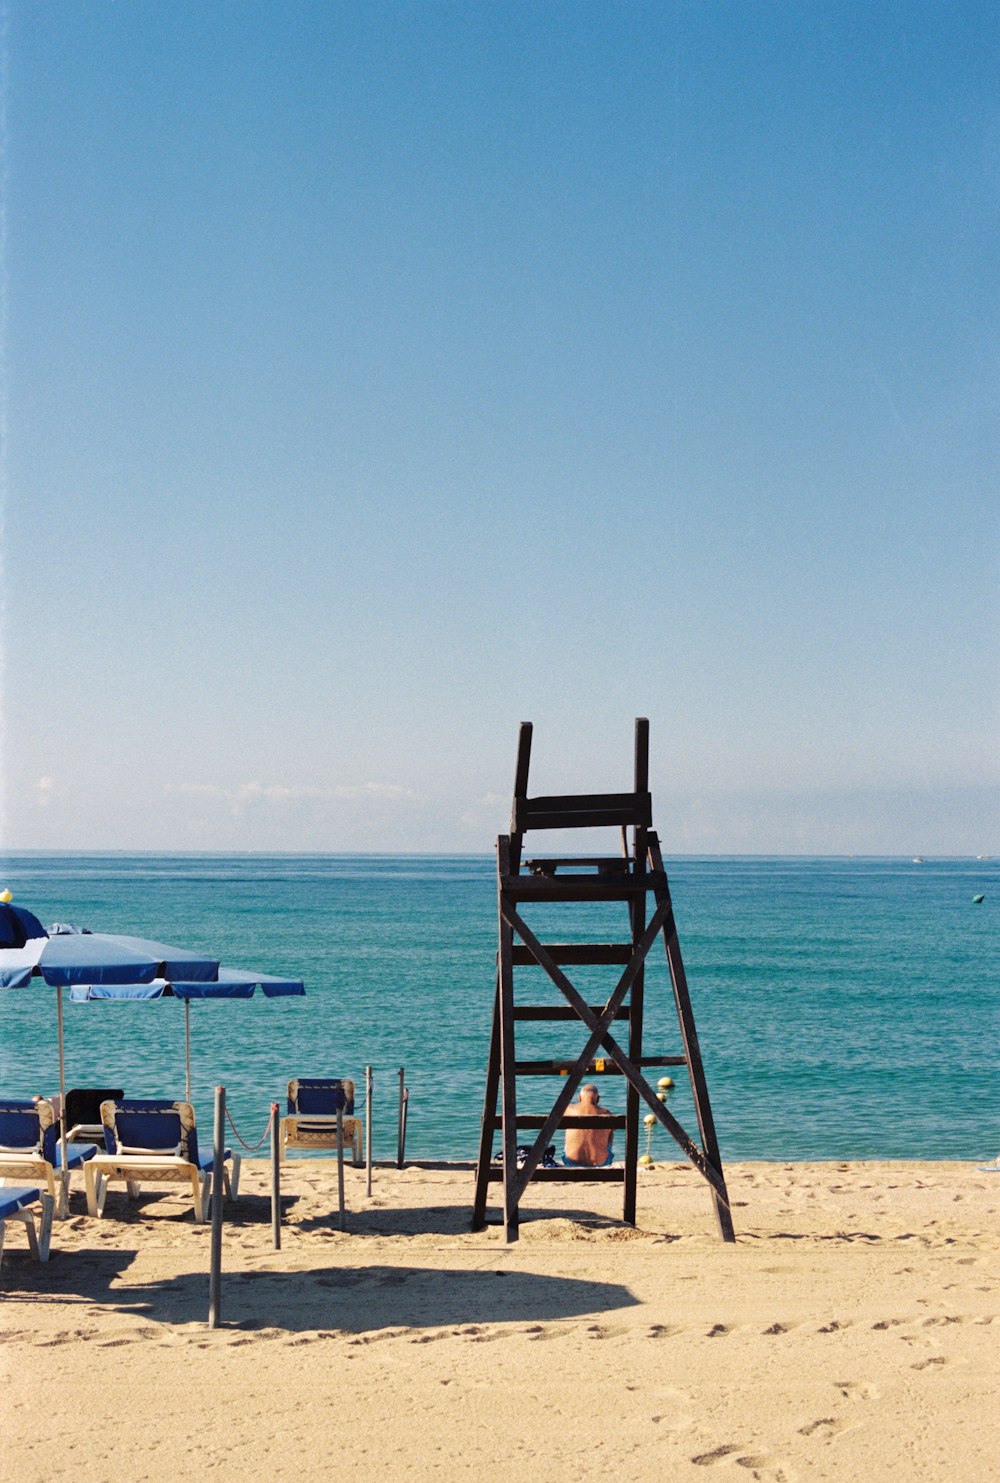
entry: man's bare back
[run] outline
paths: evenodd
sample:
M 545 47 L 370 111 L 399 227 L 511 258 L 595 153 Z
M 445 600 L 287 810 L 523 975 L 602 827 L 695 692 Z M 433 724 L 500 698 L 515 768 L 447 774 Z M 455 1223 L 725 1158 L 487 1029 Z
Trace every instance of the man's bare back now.
M 565 1156 L 568 1161 L 578 1164 L 596 1167 L 602 1166 L 609 1160 L 614 1129 L 565 1129 Z M 569 1106 L 564 1113 L 566 1117 L 610 1117 L 614 1116 L 599 1105 L 600 1095 L 595 1085 L 589 1084 L 581 1087 L 579 1101 Z

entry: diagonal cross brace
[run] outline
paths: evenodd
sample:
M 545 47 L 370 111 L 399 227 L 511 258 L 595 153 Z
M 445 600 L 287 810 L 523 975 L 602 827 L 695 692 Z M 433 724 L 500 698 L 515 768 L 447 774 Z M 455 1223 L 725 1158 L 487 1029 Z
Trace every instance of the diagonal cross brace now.
M 521 938 L 535 959 L 565 996 L 591 1033 L 585 1049 L 574 1065 L 536 1142 L 515 1181 L 515 1204 L 519 1202 L 541 1158 L 543 1149 L 558 1126 L 571 1097 L 582 1079 L 585 1067 L 600 1043 L 622 1072 L 722 1201 L 728 1206 L 728 1195 L 722 1177 L 656 1095 L 651 1086 L 608 1032 L 615 1012 L 637 976 L 654 941 L 671 914 L 669 897 L 660 901 L 615 990 L 599 1016 L 594 1013 L 517 912 L 501 893 L 501 911 L 508 924 Z
M 515 1182 L 515 1203 L 519 1202 L 542 1156 L 544 1149 L 558 1126 L 573 1094 L 580 1083 L 586 1066 L 599 1044 L 603 1043 L 611 1054 L 619 1048 L 607 1032 L 622 1001 L 634 982 L 656 937 L 670 910 L 669 902 L 658 909 L 644 937 L 638 944 L 613 993 L 598 1017 L 585 1005 L 592 1034 L 580 1056 L 574 1064 Z M 509 926 L 520 936 L 536 960 L 545 970 L 579 1013 L 583 1002 L 574 987 L 510 904 L 501 897 L 501 911 Z

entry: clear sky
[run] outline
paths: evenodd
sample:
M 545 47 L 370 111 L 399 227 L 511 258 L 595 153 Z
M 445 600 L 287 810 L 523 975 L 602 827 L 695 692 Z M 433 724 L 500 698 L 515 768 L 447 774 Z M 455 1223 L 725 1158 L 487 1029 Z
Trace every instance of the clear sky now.
M 654 820 L 672 852 L 1000 853 L 998 785 L 1000 7 L 989 3 L 571 0 L 492 3 L 11 0 L 4 9 L 4 686 L 2 847 L 488 851 L 507 816 L 519 720 L 536 723 L 532 792 L 628 787 L 635 715 L 650 716 Z

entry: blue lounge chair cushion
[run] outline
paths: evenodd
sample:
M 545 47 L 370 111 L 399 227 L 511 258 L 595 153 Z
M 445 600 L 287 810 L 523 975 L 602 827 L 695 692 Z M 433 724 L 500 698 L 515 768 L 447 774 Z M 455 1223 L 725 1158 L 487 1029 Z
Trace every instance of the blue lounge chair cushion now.
M 289 1085 L 287 1111 L 289 1115 L 307 1115 L 334 1116 L 339 1111 L 349 1116 L 354 1114 L 354 1083 L 348 1078 L 298 1078 Z
M 169 1099 L 149 1099 L 123 1098 L 115 1104 L 115 1126 L 119 1139 L 128 1147 L 132 1146 L 161 1151 L 171 1155 L 179 1146 L 182 1155 L 204 1172 L 211 1173 L 214 1168 L 214 1152 L 202 1155 L 199 1151 L 196 1127 L 183 1125 L 177 1102 Z M 118 1146 L 113 1129 L 105 1125 L 105 1138 L 108 1154 L 117 1154 Z M 224 1162 L 232 1160 L 232 1149 L 224 1149 Z
M 68 1144 L 67 1149 L 67 1155 L 66 1168 L 71 1171 L 81 1167 L 88 1160 L 94 1157 L 98 1151 L 97 1145 L 91 1144 Z M 62 1146 L 58 1143 L 55 1152 L 54 1169 L 62 1169 Z
M 36 1187 L 8 1187 L 0 1190 L 0 1220 L 4 1220 L 13 1216 L 18 1212 L 37 1201 L 41 1198 L 42 1191 Z
M 53 1117 L 52 1104 L 46 1101 L 37 1102 L 27 1099 L 3 1099 L 0 1103 L 0 1147 L 28 1153 L 39 1149 L 42 1158 L 54 1168 L 62 1168 L 57 1119 Z M 70 1170 L 78 1167 L 97 1152 L 96 1145 L 81 1144 L 68 1147 L 67 1166 Z
M 5 1098 L 0 1104 L 0 1144 L 5 1148 L 22 1150 L 26 1152 L 38 1148 L 40 1134 L 42 1143 L 41 1154 L 47 1161 L 54 1164 L 56 1141 L 55 1120 L 44 1130 L 40 1130 L 40 1116 L 37 1104 L 31 1100 Z

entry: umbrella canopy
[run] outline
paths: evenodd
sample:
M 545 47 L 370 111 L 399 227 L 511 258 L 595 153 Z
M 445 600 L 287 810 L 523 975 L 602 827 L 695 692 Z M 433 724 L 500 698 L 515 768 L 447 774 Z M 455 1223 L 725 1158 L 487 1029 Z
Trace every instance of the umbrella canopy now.
M 215 981 L 219 976 L 220 962 L 201 954 L 143 938 L 102 934 L 56 925 L 48 932 L 31 912 L 7 903 L 0 903 L 0 988 L 21 988 L 40 978 L 53 987 L 64 987 L 77 983 L 145 983 L 157 978 L 177 978 L 192 982 Z
M 158 978 L 138 983 L 74 983 L 70 991 L 71 1002 L 111 1001 L 136 1001 L 175 997 L 183 1000 L 202 999 L 250 999 L 259 986 L 265 997 L 303 996 L 306 992 L 302 981 L 220 967 L 216 981 L 187 981 Z

